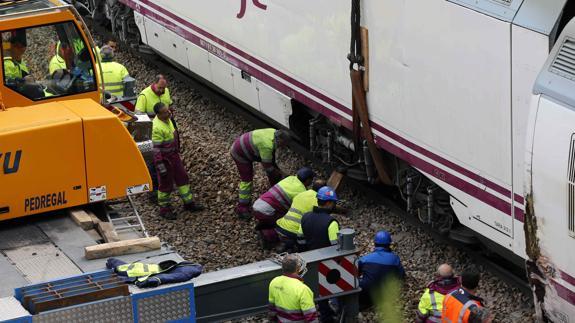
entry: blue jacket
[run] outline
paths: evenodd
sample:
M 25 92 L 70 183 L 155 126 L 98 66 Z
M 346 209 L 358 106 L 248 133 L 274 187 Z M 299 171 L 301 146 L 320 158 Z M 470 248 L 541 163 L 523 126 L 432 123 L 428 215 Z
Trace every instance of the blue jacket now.
M 360 287 L 366 291 L 370 290 L 371 288 L 380 284 L 386 279 L 392 275 L 403 279 L 405 275 L 405 272 L 399 257 L 393 252 L 382 247 L 376 247 L 375 251 L 360 258 L 358 266 L 359 272 L 361 276 L 360 279 Z

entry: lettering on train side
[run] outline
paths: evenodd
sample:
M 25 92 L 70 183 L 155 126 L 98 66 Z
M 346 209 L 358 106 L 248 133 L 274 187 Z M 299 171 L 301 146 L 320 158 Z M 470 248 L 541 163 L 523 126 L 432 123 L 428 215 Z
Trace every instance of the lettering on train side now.
M 66 191 L 59 192 L 51 193 L 48 194 L 26 198 L 24 202 L 24 206 L 25 212 L 37 211 L 37 210 L 54 207 L 66 205 L 68 202 L 66 198 Z
M 241 0 L 240 10 L 236 16 L 239 19 L 243 18 L 246 12 L 247 8 L 247 0 Z M 252 0 L 254 6 L 255 6 L 260 9 L 265 10 L 267 9 L 267 5 L 261 3 L 260 0 Z
M 4 174 L 14 174 L 18 172 L 20 166 L 20 162 L 22 157 L 22 150 L 18 150 L 15 152 L 10 152 L 0 153 L 0 162 L 2 162 L 3 175 Z

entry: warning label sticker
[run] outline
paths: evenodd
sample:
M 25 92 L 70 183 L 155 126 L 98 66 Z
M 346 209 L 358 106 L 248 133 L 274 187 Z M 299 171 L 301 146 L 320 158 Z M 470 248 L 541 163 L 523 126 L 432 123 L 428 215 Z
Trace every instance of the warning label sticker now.
M 96 202 L 103 201 L 107 199 L 107 195 L 106 186 L 101 186 L 97 187 L 91 187 L 89 190 L 89 202 L 91 203 Z
M 127 195 L 133 195 L 151 191 L 150 190 L 150 185 L 148 184 L 141 184 L 143 185 L 138 185 L 130 187 L 128 187 L 126 191 Z

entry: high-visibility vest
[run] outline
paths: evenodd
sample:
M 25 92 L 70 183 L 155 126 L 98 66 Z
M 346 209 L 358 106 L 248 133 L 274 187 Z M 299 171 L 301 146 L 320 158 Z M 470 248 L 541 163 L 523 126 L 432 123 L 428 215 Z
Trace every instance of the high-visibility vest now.
M 275 134 L 277 130 L 272 128 L 267 128 L 263 129 L 259 129 L 243 134 L 239 137 L 236 140 L 232 146 L 231 153 L 235 160 L 244 163 L 249 163 L 257 161 L 267 164 L 272 164 L 274 160 L 274 153 L 276 148 L 275 141 Z
M 291 206 L 286 215 L 281 218 L 276 222 L 278 226 L 287 231 L 296 234 L 300 231 L 301 224 L 301 220 L 304 214 L 313 211 L 313 206 L 318 206 L 317 197 L 317 192 L 312 189 L 310 189 L 295 196 L 291 205 Z
M 303 282 L 297 278 L 284 275 L 276 277 L 272 280 L 269 286 L 269 305 L 270 311 L 276 315 L 279 322 L 317 322 L 318 316 L 315 306 L 313 293 L 309 287 Z
M 471 314 L 471 310 L 475 307 L 482 308 L 481 299 L 472 295 L 468 292 L 461 288 L 456 290 L 445 296 L 442 312 L 441 323 L 467 323 Z
M 279 212 L 283 214 L 287 212 L 291 204 L 294 197 L 303 192 L 306 191 L 306 188 L 302 182 L 296 176 L 292 175 L 285 178 L 275 185 L 269 190 L 260 197 L 264 201 L 266 202 Z
M 148 114 L 148 116 L 153 117 L 156 115 L 153 109 L 156 103 L 161 102 L 169 106 L 173 103 L 172 98 L 171 100 L 170 92 L 167 87 L 163 95 L 159 96 L 151 89 L 151 86 L 149 86 L 141 91 L 137 99 L 136 105 L 136 109 L 141 112 Z
M 106 91 L 117 97 L 122 97 L 123 95 L 124 85 L 123 81 L 125 77 L 130 76 L 125 66 L 119 63 L 115 62 L 102 62 L 101 65 L 102 69 L 103 81 Z
M 155 274 L 160 273 L 162 270 L 158 264 L 147 264 L 138 262 L 126 264 L 116 267 L 116 271 L 121 272 L 126 272 L 127 276 L 132 278 L 135 277 L 146 277 Z
M 15 79 L 22 78 L 28 75 L 29 73 L 28 67 L 24 61 L 18 62 L 14 60 L 10 57 L 4 57 L 4 75 L 5 79 Z
M 152 126 L 152 135 L 153 149 L 154 155 L 159 154 L 163 154 L 177 152 L 178 148 L 175 133 L 175 128 L 171 120 L 165 122 L 161 120 L 156 116 L 153 121 Z
M 49 66 L 49 73 L 50 77 L 54 72 L 61 69 L 67 69 L 67 66 L 65 61 L 61 56 L 57 55 L 54 55 L 50 61 Z
M 436 291 L 431 291 L 427 288 L 421 298 L 418 306 L 418 310 L 422 315 L 426 317 L 427 322 L 441 322 L 443 303 L 445 297 L 446 296 Z
M 76 37 L 72 39 L 72 47 L 74 51 L 74 52 L 77 56 L 85 47 L 84 42 L 81 38 L 78 37 Z M 56 45 L 56 55 L 58 55 L 60 53 L 60 49 L 61 43 L 59 40 Z

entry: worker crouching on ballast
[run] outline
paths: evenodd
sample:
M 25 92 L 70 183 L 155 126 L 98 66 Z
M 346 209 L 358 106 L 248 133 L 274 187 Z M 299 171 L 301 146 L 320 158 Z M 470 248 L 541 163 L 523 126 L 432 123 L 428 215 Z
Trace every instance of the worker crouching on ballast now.
M 266 129 L 259 129 L 243 134 L 234 141 L 230 151 L 231 155 L 237 166 L 240 177 L 239 192 L 239 200 L 234 212 L 239 216 L 246 219 L 250 217 L 250 207 L 252 195 L 252 183 L 254 175 L 253 162 L 261 162 L 264 169 L 269 180 L 270 187 L 274 185 L 281 180 L 283 176 L 275 161 L 275 153 L 278 147 L 282 147 L 288 144 L 290 137 L 287 131 L 268 128 Z
M 153 145 L 154 165 L 156 169 L 159 184 L 158 191 L 158 203 L 160 207 L 160 216 L 171 220 L 177 218 L 173 212 L 170 203 L 170 196 L 175 184 L 184 203 L 184 208 L 189 211 L 198 211 L 203 209 L 203 207 L 195 203 L 192 198 L 192 194 L 189 183 L 189 178 L 179 154 L 178 136 L 171 120 L 171 113 L 168 107 L 163 102 L 158 102 L 154 107 L 154 111 L 156 115 L 153 121 L 152 136 Z
M 270 249 L 280 240 L 275 229 L 276 225 L 276 221 L 286 214 L 289 209 L 294 197 L 301 193 L 306 191 L 308 187 L 312 184 L 315 174 L 309 167 L 299 169 L 296 175 L 288 176 L 275 185 L 254 202 L 253 209 L 253 214 L 257 222 L 256 229 L 261 236 L 263 249 Z

